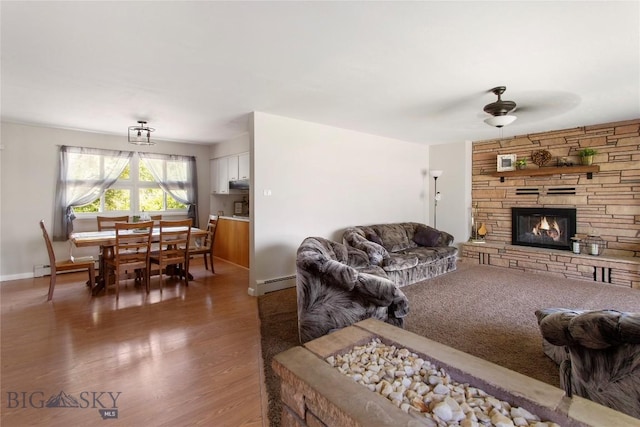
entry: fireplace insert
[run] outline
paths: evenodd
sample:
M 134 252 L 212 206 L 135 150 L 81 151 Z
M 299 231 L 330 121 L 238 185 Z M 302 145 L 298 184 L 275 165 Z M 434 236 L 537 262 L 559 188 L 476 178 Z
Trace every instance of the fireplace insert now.
M 539 247 L 563 250 L 571 250 L 571 238 L 576 234 L 576 209 L 568 208 L 512 208 L 512 245 Z

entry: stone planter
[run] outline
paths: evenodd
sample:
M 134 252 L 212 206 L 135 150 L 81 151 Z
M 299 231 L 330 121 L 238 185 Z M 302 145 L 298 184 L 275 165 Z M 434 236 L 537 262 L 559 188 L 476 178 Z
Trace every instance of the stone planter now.
M 577 396 L 570 398 L 560 389 L 409 332 L 374 319 L 367 319 L 356 324 L 306 343 L 303 347 L 295 347 L 279 354 L 273 359 L 272 367 L 281 380 L 282 427 L 329 426 L 371 426 L 390 427 L 432 425 L 413 413 L 404 412 L 384 397 L 370 390 L 332 368 L 324 359 L 329 356 L 346 353 L 355 346 L 368 342 L 373 338 L 378 338 L 384 342 L 408 349 L 435 363 L 447 371 L 453 380 L 481 388 L 491 395 L 521 407 L 545 419 L 566 427 L 607 426 L 628 427 L 637 426 L 637 419 Z

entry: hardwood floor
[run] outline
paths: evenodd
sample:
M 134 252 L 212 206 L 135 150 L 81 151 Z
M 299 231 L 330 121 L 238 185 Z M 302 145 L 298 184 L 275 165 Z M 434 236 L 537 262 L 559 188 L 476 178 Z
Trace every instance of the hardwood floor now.
M 161 296 L 158 276 L 151 277 L 151 294 L 147 294 L 131 280 L 121 282 L 119 302 L 115 298 L 115 288 L 92 298 L 85 284 L 86 273 L 59 274 L 53 301 L 46 303 L 49 277 L 11 281 L 0 284 L 1 306 L 1 423 L 3 427 L 34 425 L 49 426 L 92 425 L 161 426 L 267 426 L 257 298 L 247 295 L 248 271 L 215 258 L 216 275 L 204 269 L 202 258 L 192 259 L 191 271 L 194 277 L 187 288 L 175 279 L 167 283 Z M 76 407 L 46 407 L 50 398 L 59 395 L 62 402 L 77 402 Z

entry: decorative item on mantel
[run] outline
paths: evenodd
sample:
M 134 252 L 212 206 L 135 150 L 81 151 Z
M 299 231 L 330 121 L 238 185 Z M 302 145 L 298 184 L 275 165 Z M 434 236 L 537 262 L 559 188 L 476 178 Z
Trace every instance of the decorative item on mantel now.
M 593 161 L 593 156 L 597 154 L 597 150 L 590 148 L 584 148 L 578 152 L 581 162 L 582 165 L 592 165 Z
M 523 158 L 516 161 L 516 167 L 519 171 L 520 170 L 526 169 L 527 165 L 527 161 L 526 158 Z
M 478 234 L 479 228 L 477 219 L 478 213 L 478 204 L 476 201 L 473 205 L 471 214 L 472 234 L 471 238 L 469 240 L 470 243 L 485 243 L 485 241 L 479 238 L 479 232 Z
M 572 252 L 576 254 L 580 254 L 581 252 L 581 247 L 582 241 L 580 237 L 576 236 L 575 236 L 571 238 L 572 242 Z
M 484 240 L 487 233 L 488 232 L 486 227 L 484 223 L 481 223 L 481 224 L 477 231 L 478 237 L 483 240 Z
M 516 154 L 510 154 L 506 155 L 497 155 L 497 172 L 507 171 L 511 171 L 515 170 L 516 164 Z
M 557 166 L 560 167 L 569 167 L 573 166 L 573 162 L 566 157 L 559 157 L 557 160 Z
M 549 151 L 542 149 L 544 150 L 539 150 L 532 153 L 531 158 L 533 163 L 540 167 L 544 166 L 552 157 L 551 153 Z
M 602 254 L 604 250 L 605 245 L 605 241 L 600 237 L 596 235 L 588 235 L 584 242 L 584 249 L 587 254 L 597 256 Z

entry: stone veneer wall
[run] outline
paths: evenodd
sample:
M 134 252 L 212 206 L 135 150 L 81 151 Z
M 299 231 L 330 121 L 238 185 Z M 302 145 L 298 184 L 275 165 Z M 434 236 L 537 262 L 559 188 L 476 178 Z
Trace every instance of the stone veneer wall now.
M 511 244 L 511 207 L 548 207 L 552 208 L 575 207 L 577 211 L 577 235 L 597 234 L 606 241 L 605 255 L 616 257 L 640 257 L 640 119 L 628 121 L 575 128 L 473 143 L 472 204 L 477 204 L 477 221 L 486 225 L 488 232 L 486 239 L 487 243 Z M 504 182 L 490 174 L 496 172 L 497 154 L 516 154 L 518 159 L 527 157 L 529 169 L 538 169 L 531 161 L 531 153 L 546 148 L 554 157 L 546 166 L 555 166 L 557 158 L 565 157 L 579 165 L 578 151 L 589 146 L 598 151 L 592 164 L 600 166 L 600 171 L 593 174 L 592 179 L 587 179 L 587 173 L 573 173 L 567 167 L 567 173 L 544 176 L 527 176 L 505 177 Z M 575 194 L 567 194 L 566 188 L 575 189 Z M 534 191 L 539 194 L 521 194 Z

